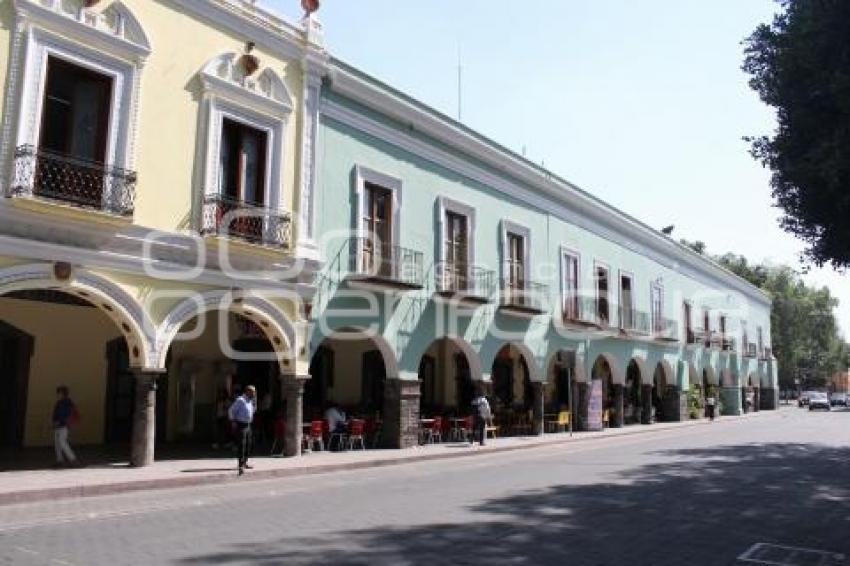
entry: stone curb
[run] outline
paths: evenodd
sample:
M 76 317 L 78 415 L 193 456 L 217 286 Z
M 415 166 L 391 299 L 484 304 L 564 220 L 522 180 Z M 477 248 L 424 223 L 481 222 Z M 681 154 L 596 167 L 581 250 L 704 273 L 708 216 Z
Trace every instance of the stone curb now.
M 579 436 L 559 436 L 552 440 L 475 450 L 434 454 L 411 453 L 406 457 L 301 467 L 255 471 L 238 478 L 233 472 L 197 476 L 165 478 L 27 490 L 0 494 L 0 506 L 42 501 L 121 494 L 131 492 L 249 481 L 255 481 L 394 466 L 412 463 L 474 457 L 482 455 L 497 454 L 573 443 L 675 430 L 686 427 L 711 424 L 706 419 L 684 421 L 660 428 L 649 426 L 640 426 L 614 434 L 583 433 Z M 763 414 L 775 414 L 777 411 L 760 411 L 743 415 L 730 415 L 719 417 L 718 422 L 733 419 L 751 418 Z

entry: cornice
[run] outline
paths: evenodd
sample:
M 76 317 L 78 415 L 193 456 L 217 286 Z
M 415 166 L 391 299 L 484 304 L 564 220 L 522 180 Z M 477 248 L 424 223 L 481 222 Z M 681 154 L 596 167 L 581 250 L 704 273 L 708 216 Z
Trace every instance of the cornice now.
M 408 135 L 362 116 L 357 116 L 353 110 L 326 100 L 323 104 L 323 112 L 344 122 L 370 123 L 371 134 L 405 139 L 409 150 L 432 159 L 439 154 L 440 164 L 494 188 L 510 194 L 542 210 L 551 212 L 568 222 L 576 224 L 624 247 L 640 252 L 634 244 L 655 251 L 649 256 L 663 264 L 676 263 L 667 266 L 681 271 L 686 266 L 767 305 L 772 302 L 769 295 L 715 262 L 695 252 L 565 180 L 433 109 L 333 58 L 330 62 L 330 90 L 365 107 L 478 160 L 498 173 L 504 173 L 507 177 L 493 173 Z M 516 180 L 534 190 L 529 191 L 510 179 Z

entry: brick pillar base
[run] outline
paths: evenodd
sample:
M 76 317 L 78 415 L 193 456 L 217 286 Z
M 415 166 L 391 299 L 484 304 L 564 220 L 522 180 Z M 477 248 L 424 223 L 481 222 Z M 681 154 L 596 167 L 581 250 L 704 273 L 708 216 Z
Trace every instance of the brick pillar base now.
M 680 391 L 678 387 L 670 385 L 666 387 L 662 399 L 663 421 L 668 422 L 677 422 L 685 419 L 683 417 L 687 412 L 687 399 L 685 394 Z
M 762 388 L 760 391 L 760 408 L 763 410 L 776 410 L 778 405 L 778 391 L 773 388 Z
M 720 390 L 721 414 L 724 415 L 740 415 L 742 411 L 741 389 L 737 387 L 722 387 Z
M 420 407 L 420 382 L 416 380 L 387 379 L 385 383 L 383 421 L 381 434 L 382 445 L 387 448 L 406 448 L 418 446 Z
M 613 428 L 620 428 L 624 426 L 624 386 L 619 384 L 613 384 L 613 405 L 609 411 L 609 426 Z
M 303 436 L 303 398 L 304 384 L 308 376 L 289 376 L 281 376 L 283 397 L 285 402 L 285 420 L 284 455 L 288 457 L 300 456 L 302 452 Z
M 641 424 L 652 424 L 652 402 L 653 386 L 650 384 L 641 384 Z
M 534 382 L 533 385 L 534 390 L 533 405 L 532 435 L 540 435 L 544 434 L 544 400 L 545 396 L 544 394 L 545 384 L 540 382 Z
M 583 431 L 587 430 L 589 393 L 590 387 L 588 383 L 580 382 L 574 382 L 574 429 L 578 431 Z
M 156 383 L 157 373 L 139 371 L 135 375 L 135 401 L 131 442 L 130 465 L 136 467 L 150 466 L 154 460 L 156 413 Z

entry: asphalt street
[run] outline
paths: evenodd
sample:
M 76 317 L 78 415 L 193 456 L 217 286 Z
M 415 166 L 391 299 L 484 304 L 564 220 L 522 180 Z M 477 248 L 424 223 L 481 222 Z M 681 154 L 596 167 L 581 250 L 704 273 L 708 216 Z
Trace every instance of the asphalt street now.
M 850 564 L 850 495 L 850 412 L 812 413 L 792 407 L 774 413 L 666 431 L 491 455 L 310 476 L 0 507 L 0 564 L 48 565 L 199 564 L 429 564 L 709 565 L 762 564 Z

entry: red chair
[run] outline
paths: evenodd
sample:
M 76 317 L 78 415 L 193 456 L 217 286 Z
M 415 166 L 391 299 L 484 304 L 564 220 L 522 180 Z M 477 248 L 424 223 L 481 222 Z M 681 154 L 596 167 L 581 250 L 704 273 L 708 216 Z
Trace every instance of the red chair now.
M 429 443 L 435 442 L 442 442 L 443 417 L 439 416 L 435 416 L 428 432 L 427 439 L 426 441 Z
M 459 429 L 459 436 L 458 440 L 467 441 L 472 441 L 474 433 L 473 426 L 474 428 L 474 418 L 471 416 L 466 416 L 460 424 Z
M 359 442 L 361 450 L 365 450 L 365 442 L 364 438 L 365 426 L 365 421 L 361 419 L 352 419 L 349 424 L 348 445 L 348 450 L 354 450 L 355 443 Z
M 324 451 L 324 421 L 320 420 L 313 420 L 310 424 L 310 428 L 306 440 L 307 447 L 311 449 L 318 445 L 320 451 Z

